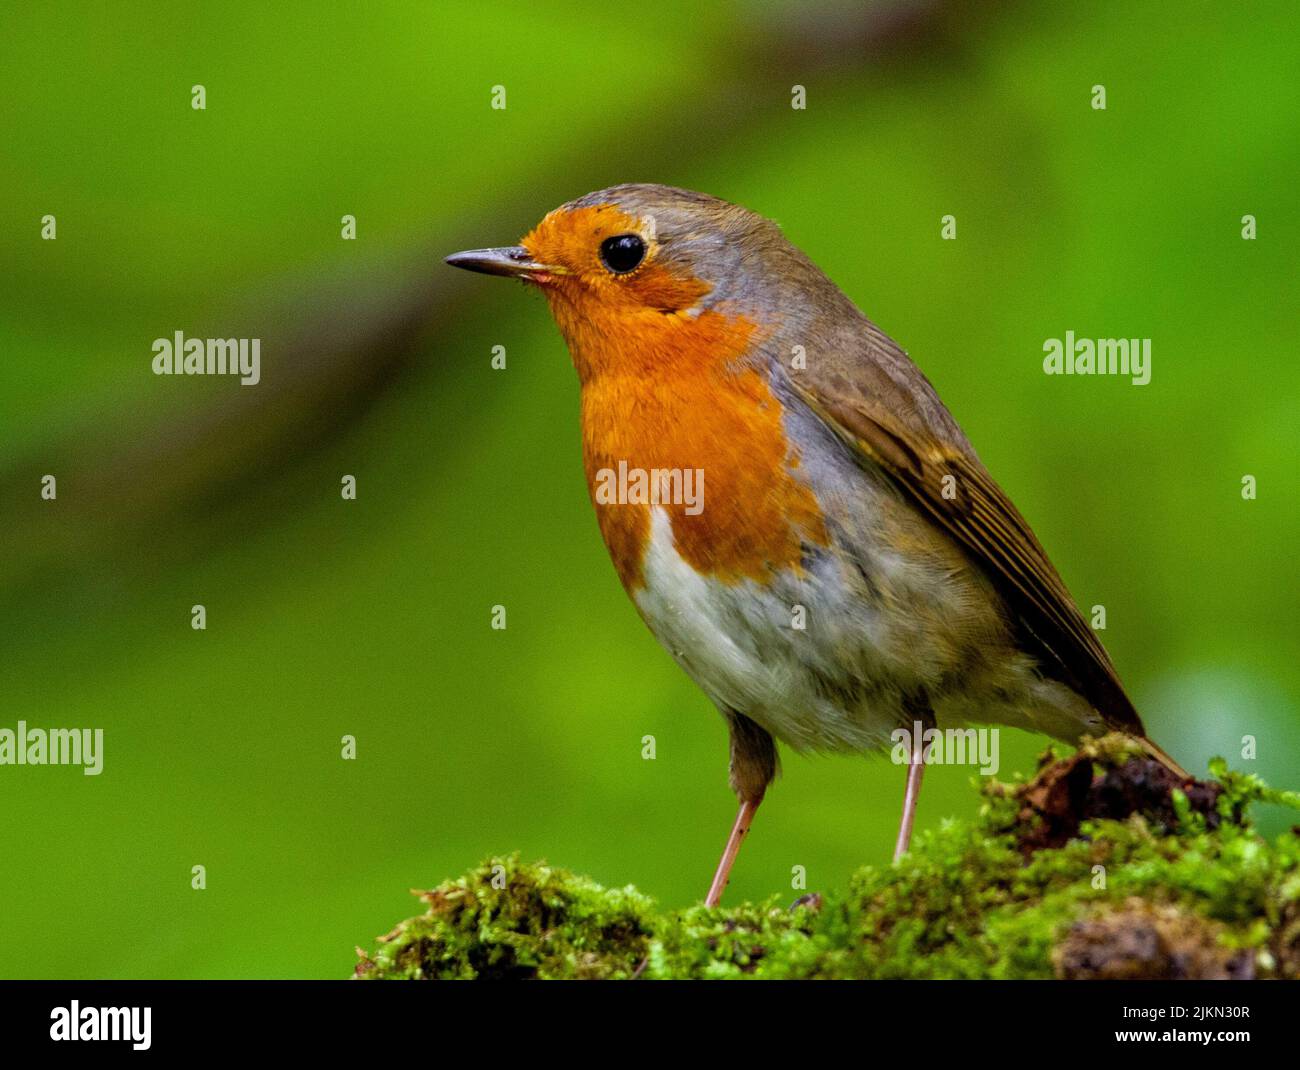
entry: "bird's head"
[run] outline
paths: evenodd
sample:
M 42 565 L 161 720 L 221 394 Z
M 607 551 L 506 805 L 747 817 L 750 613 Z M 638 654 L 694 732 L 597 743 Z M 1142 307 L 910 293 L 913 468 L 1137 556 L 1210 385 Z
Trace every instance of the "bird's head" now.
M 733 334 L 751 335 L 757 323 L 771 324 L 781 306 L 778 281 L 808 263 L 783 237 L 774 223 L 741 207 L 707 195 L 660 185 L 628 184 L 591 193 L 551 211 L 517 246 L 472 250 L 447 257 L 448 264 L 470 270 L 523 279 L 543 290 L 582 376 L 617 363 L 627 368 L 649 361 L 661 364 L 688 348 L 687 340 L 715 335 L 726 323 Z

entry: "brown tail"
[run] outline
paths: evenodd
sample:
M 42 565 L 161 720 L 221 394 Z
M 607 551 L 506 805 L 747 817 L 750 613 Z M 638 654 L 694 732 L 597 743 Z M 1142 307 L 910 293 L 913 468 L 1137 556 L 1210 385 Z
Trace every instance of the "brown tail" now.
M 1182 780 L 1190 780 L 1194 779 L 1190 774 L 1159 746 L 1150 739 L 1145 737 L 1135 737 L 1137 741 L 1150 756 L 1172 772 Z

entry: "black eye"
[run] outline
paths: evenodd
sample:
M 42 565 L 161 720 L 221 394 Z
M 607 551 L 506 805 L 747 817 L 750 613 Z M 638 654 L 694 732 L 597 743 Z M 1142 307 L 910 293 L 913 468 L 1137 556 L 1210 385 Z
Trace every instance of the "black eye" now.
M 644 241 L 637 234 L 623 234 L 606 239 L 600 246 L 601 260 L 609 270 L 617 274 L 623 274 L 634 270 L 641 262 L 644 257 L 646 249 Z

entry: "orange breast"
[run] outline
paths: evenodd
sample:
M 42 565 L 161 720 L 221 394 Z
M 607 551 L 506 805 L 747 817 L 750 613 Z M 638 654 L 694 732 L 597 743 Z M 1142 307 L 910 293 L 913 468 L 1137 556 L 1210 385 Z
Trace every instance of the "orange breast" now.
M 752 342 L 757 328 L 745 318 L 710 310 L 693 317 L 654 314 L 628 336 L 625 315 L 604 328 L 588 319 L 573 333 L 566 331 L 582 381 L 582 427 L 585 468 L 601 531 L 625 588 L 632 592 L 645 584 L 644 565 L 653 505 L 599 502 L 596 487 L 623 463 L 627 472 L 703 473 L 698 506 L 679 500 L 665 503 L 678 553 L 698 571 L 726 583 L 763 578 L 769 571 L 800 567 L 803 541 L 824 545 L 828 535 L 814 494 L 791 473 L 800 463 L 782 427 L 782 408 L 761 372 L 736 363 Z

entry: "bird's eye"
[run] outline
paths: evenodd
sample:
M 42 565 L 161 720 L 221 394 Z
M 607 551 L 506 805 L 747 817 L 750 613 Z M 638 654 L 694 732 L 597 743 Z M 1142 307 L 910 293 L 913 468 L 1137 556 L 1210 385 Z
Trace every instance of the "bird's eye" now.
M 608 269 L 616 274 L 625 274 L 635 269 L 643 260 L 646 250 L 644 241 L 637 234 L 624 234 L 608 238 L 601 243 L 600 250 L 601 260 Z

